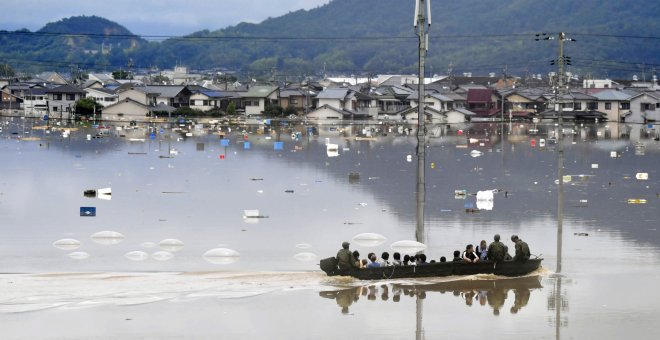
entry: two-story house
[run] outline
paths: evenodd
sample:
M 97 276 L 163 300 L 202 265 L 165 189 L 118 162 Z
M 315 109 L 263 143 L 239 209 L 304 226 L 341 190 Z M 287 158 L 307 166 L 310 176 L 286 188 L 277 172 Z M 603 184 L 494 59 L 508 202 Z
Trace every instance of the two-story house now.
M 113 90 L 102 88 L 89 87 L 84 89 L 86 94 L 86 98 L 93 98 L 96 102 L 104 107 L 109 106 L 118 102 L 118 95 Z
M 59 116 L 60 118 L 67 119 L 73 118 L 75 109 L 75 105 L 78 100 L 82 99 L 85 95 L 84 91 L 70 85 L 62 85 L 45 91 L 48 96 L 48 110 L 51 115 Z
M 627 113 L 630 112 L 630 99 L 632 95 L 624 91 L 620 91 L 615 89 L 607 89 L 593 93 L 592 96 L 596 98 L 598 107 L 597 110 L 606 114 L 607 121 L 617 122 L 621 122 Z
M 246 115 L 261 115 L 268 107 L 279 104 L 279 88 L 276 86 L 253 86 L 245 93 L 241 93 L 242 100 Z
M 625 115 L 625 123 L 639 123 L 656 122 L 660 121 L 660 91 L 651 91 L 641 93 L 630 98 L 630 112 Z

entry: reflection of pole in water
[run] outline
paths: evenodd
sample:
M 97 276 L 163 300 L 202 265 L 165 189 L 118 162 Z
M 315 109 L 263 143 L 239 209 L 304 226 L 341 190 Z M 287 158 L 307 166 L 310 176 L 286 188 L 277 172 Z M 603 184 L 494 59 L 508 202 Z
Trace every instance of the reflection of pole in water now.
M 420 340 L 425 338 L 424 335 L 423 325 L 422 321 L 423 311 L 423 300 L 418 296 L 417 295 L 416 302 L 416 316 L 417 314 L 416 323 L 416 340 Z
M 561 294 L 562 280 L 561 276 L 556 276 L 555 291 L 555 322 L 556 340 L 560 340 L 561 338 L 560 332 L 561 322 L 562 295 Z

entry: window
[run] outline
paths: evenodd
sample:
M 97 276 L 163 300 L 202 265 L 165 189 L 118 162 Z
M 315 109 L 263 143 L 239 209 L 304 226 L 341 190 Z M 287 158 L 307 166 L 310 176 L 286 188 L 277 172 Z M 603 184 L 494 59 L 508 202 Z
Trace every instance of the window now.
M 574 110 L 578 110 L 576 111 L 582 110 L 581 104 L 579 101 L 578 103 L 574 103 L 573 108 L 574 106 Z
M 54 94 L 53 96 L 54 100 L 62 100 L 62 94 Z
M 56 112 L 58 111 L 58 107 L 53 107 L 53 111 Z
M 628 102 L 622 102 L 621 105 L 621 109 L 630 109 L 630 103 Z
M 66 100 L 69 101 L 75 101 L 75 96 L 76 98 L 75 94 L 67 94 L 66 96 Z
M 207 100 L 203 100 L 203 106 L 209 106 L 209 101 Z
M 291 98 L 290 100 L 290 104 L 295 105 L 299 104 L 298 103 L 298 99 L 294 98 Z
M 606 102 L 605 105 L 605 110 L 611 110 L 611 102 Z
M 587 109 L 590 110 L 597 110 L 598 108 L 597 102 L 590 102 L 588 103 L 587 104 Z
M 641 110 L 644 111 L 650 111 L 655 109 L 655 105 L 652 103 L 641 103 Z

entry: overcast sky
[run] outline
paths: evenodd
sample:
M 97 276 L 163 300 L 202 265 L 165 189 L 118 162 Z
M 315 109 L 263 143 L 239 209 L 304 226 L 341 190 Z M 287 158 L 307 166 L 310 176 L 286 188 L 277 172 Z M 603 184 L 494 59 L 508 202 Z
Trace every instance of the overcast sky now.
M 0 5 L 1 12 L 0 29 L 11 30 L 26 28 L 33 31 L 39 29 L 49 22 L 53 22 L 67 17 L 81 15 L 94 15 L 104 17 L 124 26 L 134 33 L 144 35 L 183 35 L 204 29 L 215 30 L 242 22 L 258 23 L 269 17 L 275 17 L 301 9 L 310 9 L 329 2 L 329 0 L 199 0 L 193 1 L 171 0 L 59 0 L 55 1 L 31 0 L 1 0 Z

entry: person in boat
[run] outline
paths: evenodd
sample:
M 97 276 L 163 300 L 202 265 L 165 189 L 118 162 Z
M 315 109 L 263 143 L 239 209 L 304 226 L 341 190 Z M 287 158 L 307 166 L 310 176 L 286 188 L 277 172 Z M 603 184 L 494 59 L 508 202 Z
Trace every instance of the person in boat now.
M 405 255 L 403 259 L 402 265 L 406 266 L 410 265 L 410 257 L 409 255 Z
M 370 253 L 369 252 L 367 256 L 368 264 L 369 264 L 374 261 L 371 260 L 372 256 L 375 256 L 375 253 L 371 252 Z
M 371 254 L 370 261 L 371 261 L 367 266 L 367 268 L 378 268 L 382 266 L 377 262 L 377 258 L 375 254 Z
M 528 244 L 521 239 L 516 235 L 515 234 L 511 236 L 511 241 L 515 243 L 515 254 L 513 258 L 514 261 L 521 262 L 526 262 L 530 257 L 530 252 Z
M 427 258 L 425 254 L 419 254 L 418 261 L 417 265 L 427 265 L 428 263 L 426 262 Z
M 455 262 L 462 262 L 463 260 L 460 256 L 461 252 L 459 250 L 455 250 L 453 253 L 454 256 L 452 261 Z
M 389 253 L 387 252 L 383 252 L 380 259 L 377 262 L 379 263 L 381 267 L 384 266 L 390 266 L 392 265 L 390 261 L 389 260 Z
M 342 249 L 339 250 L 336 257 L 338 261 L 339 270 L 345 271 L 359 268 L 356 263 L 354 259 L 353 253 L 349 249 L 350 243 L 345 241 L 342 244 Z
M 482 240 L 476 248 L 475 251 L 477 255 L 481 261 L 485 261 L 487 258 L 487 252 L 488 246 L 486 241 L 484 240 Z
M 494 241 L 488 247 L 487 258 L 495 262 L 503 262 L 507 253 L 507 248 L 500 240 L 500 235 L 495 233 L 494 237 Z
M 479 256 L 474 252 L 474 248 L 472 244 L 468 244 L 465 251 L 463 252 L 462 257 L 464 261 L 466 261 L 470 263 L 475 263 L 479 261 Z
M 447 261 L 445 256 L 441 256 L 443 257 L 440 257 L 440 263 L 445 263 Z
M 358 268 L 363 268 L 362 266 L 362 262 L 360 260 L 360 254 L 357 250 L 352 252 L 354 260 L 355 263 Z
M 392 263 L 394 266 L 398 266 L 402 265 L 401 256 L 399 252 L 395 252 L 393 255 L 393 259 Z

